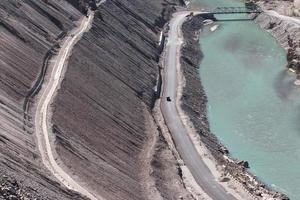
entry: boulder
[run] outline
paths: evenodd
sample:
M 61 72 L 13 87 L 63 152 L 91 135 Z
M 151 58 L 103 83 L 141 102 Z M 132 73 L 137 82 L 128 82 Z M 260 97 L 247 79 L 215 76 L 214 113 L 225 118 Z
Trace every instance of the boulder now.
M 226 182 L 230 181 L 230 178 L 225 176 L 221 176 L 221 178 L 220 176 L 218 180 L 221 182 Z
M 250 168 L 248 161 L 241 160 L 237 162 L 237 164 L 244 167 L 245 168 Z

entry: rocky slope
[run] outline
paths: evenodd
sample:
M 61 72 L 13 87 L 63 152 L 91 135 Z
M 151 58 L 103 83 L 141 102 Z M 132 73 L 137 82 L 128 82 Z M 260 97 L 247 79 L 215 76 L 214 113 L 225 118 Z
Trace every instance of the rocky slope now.
M 277 39 L 281 46 L 286 49 L 287 53 L 288 66 L 286 67 L 294 69 L 299 75 L 300 71 L 300 51 L 299 47 L 300 39 L 300 25 L 289 20 L 285 20 L 275 16 L 270 15 L 266 13 L 261 13 L 255 20 L 255 22 L 259 24 L 262 28 L 269 32 L 273 37 Z
M 296 74 L 297 74 L 297 78 L 300 79 L 300 40 L 298 41 L 294 41 L 289 35 L 288 37 L 288 44 L 289 46 L 287 52 L 287 57 L 288 63 L 287 68 L 295 70 Z
M 95 12 L 95 20 L 91 29 L 76 46 L 70 60 L 62 86 L 53 105 L 53 132 L 55 136 L 55 147 L 64 167 L 70 171 L 75 179 L 84 182 L 86 186 L 107 199 L 191 199 L 190 194 L 186 192 L 181 180 L 178 164 L 154 122 L 151 111 L 156 95 L 154 90 L 159 72 L 158 62 L 159 56 L 158 38 L 160 32 L 174 10 L 174 6 L 183 4 L 183 0 L 156 0 L 146 3 L 141 0 L 109 0 Z M 5 0 L 0 2 L 0 66 L 1 70 L 0 95 L 0 199 L 84 199 L 77 194 L 62 187 L 41 164 L 33 132 L 33 121 L 35 96 L 39 90 L 47 70 L 48 62 L 52 62 L 51 57 L 59 47 L 59 43 L 66 33 L 72 29 L 80 18 L 87 13 L 87 7 L 96 8 L 93 0 L 44 0 L 40 1 L 30 0 Z
M 256 3 L 264 9 L 267 10 L 274 10 L 279 13 L 283 15 L 290 16 L 300 17 L 300 1 L 298 0 L 275 0 L 271 1 L 267 0 L 254 0 Z
M 177 1 L 154 0 L 146 2 L 142 0 L 108 0 L 97 9 L 92 27 L 75 46 L 60 90 L 53 104 L 53 115 L 52 119 L 56 150 L 66 169 L 74 174 L 74 178 L 83 181 L 91 190 L 107 199 L 129 199 L 133 200 L 148 199 L 177 199 L 181 196 L 189 199 L 189 194 L 184 191 L 174 157 L 159 133 L 151 115 L 151 111 L 155 98 L 154 88 L 157 81 L 159 70 L 159 54 L 158 41 L 160 32 L 174 10 Z
M 24 127 L 23 117 L 25 105 L 35 88 L 44 70 L 43 66 L 46 58 L 51 54 L 50 51 L 64 35 L 65 33 L 73 28 L 82 15 L 80 8 L 76 8 L 66 1 L 44 0 L 45 1 L 25 0 L 1 0 L 0 5 L 0 79 L 0 186 L 0 199 L 21 199 L 26 197 L 30 199 L 83 199 L 76 194 L 61 187 L 41 165 L 40 158 L 36 147 L 35 140 L 30 123 Z

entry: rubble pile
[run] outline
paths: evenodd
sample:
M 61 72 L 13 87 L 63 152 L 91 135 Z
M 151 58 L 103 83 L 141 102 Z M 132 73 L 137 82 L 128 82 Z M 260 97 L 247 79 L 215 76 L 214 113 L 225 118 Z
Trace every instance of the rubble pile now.
M 4 176 L 3 175 L 0 179 L 0 200 L 38 200 L 43 199 L 33 192 L 31 188 L 23 187 L 21 185 L 16 179 L 10 177 Z

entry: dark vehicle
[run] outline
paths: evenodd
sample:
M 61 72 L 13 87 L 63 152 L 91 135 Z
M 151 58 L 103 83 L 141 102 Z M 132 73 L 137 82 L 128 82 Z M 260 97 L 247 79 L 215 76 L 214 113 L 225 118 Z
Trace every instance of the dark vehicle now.
M 171 102 L 171 98 L 169 97 L 165 98 L 167 99 L 167 101 Z

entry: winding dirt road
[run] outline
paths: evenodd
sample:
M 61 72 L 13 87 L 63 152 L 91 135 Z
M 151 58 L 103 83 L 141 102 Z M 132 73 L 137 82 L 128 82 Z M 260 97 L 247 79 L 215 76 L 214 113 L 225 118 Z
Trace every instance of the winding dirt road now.
M 40 97 L 37 103 L 37 107 L 35 117 L 35 132 L 37 136 L 38 149 L 41 155 L 42 161 L 47 168 L 60 182 L 68 188 L 77 192 L 93 200 L 98 200 L 102 199 L 89 192 L 89 191 L 79 184 L 73 179 L 60 167 L 56 161 L 50 142 L 49 136 L 51 131 L 51 127 L 48 120 L 49 110 L 50 105 L 52 101 L 56 91 L 61 82 L 61 77 L 67 58 L 70 56 L 72 49 L 76 43 L 81 37 L 89 28 L 93 20 L 93 14 L 90 14 L 88 18 L 84 17 L 79 27 L 77 27 L 72 36 L 67 36 L 67 38 L 63 44 L 58 54 L 56 59 L 49 79 L 43 86 L 42 92 Z
M 204 162 L 198 153 L 185 128 L 182 122 L 176 107 L 177 83 L 177 74 L 180 69 L 180 51 L 183 41 L 183 37 L 181 31 L 181 26 L 189 12 L 181 12 L 173 18 L 170 23 L 170 27 L 167 46 L 166 44 L 166 57 L 164 61 L 163 89 L 163 93 L 161 103 L 161 110 L 166 123 L 171 133 L 173 139 L 176 145 L 176 148 L 184 162 L 191 172 L 194 178 L 198 184 L 209 197 L 214 200 L 232 200 L 236 199 L 233 195 L 228 193 L 218 182 Z M 172 101 L 167 101 L 165 97 L 170 97 Z

